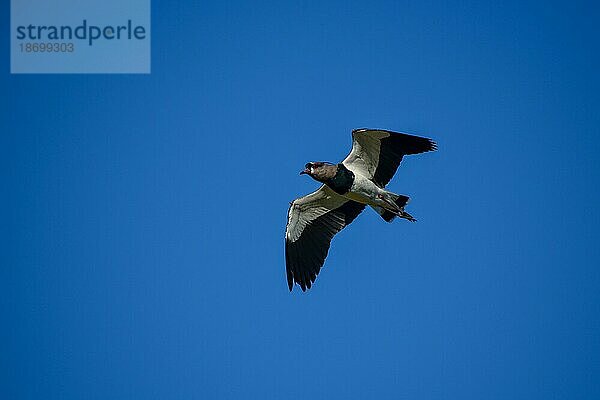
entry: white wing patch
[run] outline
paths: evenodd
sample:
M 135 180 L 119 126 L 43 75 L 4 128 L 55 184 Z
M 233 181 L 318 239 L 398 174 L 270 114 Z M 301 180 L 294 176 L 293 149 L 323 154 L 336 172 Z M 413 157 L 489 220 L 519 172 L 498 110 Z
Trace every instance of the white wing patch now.
M 342 205 L 348 200 L 332 191 L 327 186 L 323 185 L 316 191 L 306 196 L 297 199 L 292 202 L 288 214 L 288 222 L 286 232 L 286 239 L 292 242 L 297 241 L 308 224 L 326 213 Z
M 379 162 L 380 146 L 381 144 L 380 139 L 388 137 L 390 133 L 383 131 L 377 131 L 357 130 L 353 132 L 353 142 L 352 149 L 349 155 L 343 160 L 343 164 L 354 173 L 362 175 L 369 179 L 373 178 Z
M 350 170 L 371 180 L 376 179 L 378 186 L 384 187 L 394 175 L 404 155 L 416 154 L 436 150 L 437 146 L 431 139 L 407 134 L 383 130 L 369 129 L 359 129 L 352 132 L 353 144 L 350 154 L 344 159 L 343 164 Z

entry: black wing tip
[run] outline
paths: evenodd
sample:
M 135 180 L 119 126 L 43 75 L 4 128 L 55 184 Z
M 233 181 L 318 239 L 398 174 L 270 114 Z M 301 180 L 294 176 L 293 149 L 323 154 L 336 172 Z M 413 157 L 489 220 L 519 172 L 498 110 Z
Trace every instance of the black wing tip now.
M 298 283 L 298 281 L 297 282 L 303 292 L 306 292 L 307 288 L 307 286 L 305 282 L 301 279 Z
M 395 135 L 402 136 L 424 141 L 422 144 L 422 150 L 419 152 L 426 152 L 439 150 L 436 142 L 429 138 L 414 135 L 385 129 L 371 128 L 358 128 L 352 130 L 352 134 L 357 133 L 371 131 L 377 131 L 389 133 L 391 136 Z
M 288 280 L 288 287 L 290 292 L 294 291 L 293 290 L 294 284 L 296 284 L 301 287 L 302 292 L 306 292 L 307 290 L 311 289 L 312 285 L 316 279 L 316 277 L 314 278 L 310 277 L 306 279 L 302 277 L 293 277 L 292 280 Z
M 427 138 L 426 138 L 428 142 L 429 148 L 425 151 L 434 151 L 438 150 L 438 146 L 436 142 L 431 139 Z
M 301 275 L 296 277 L 291 271 L 288 277 L 288 289 L 292 292 L 294 288 L 294 284 L 298 285 L 303 292 L 305 292 L 310 289 L 317 278 L 316 276 L 305 277 Z

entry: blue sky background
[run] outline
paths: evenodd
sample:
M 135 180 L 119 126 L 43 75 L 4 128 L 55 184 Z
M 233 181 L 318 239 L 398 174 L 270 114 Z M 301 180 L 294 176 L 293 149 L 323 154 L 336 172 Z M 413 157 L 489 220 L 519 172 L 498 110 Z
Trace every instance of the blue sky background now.
M 0 368 L 0 397 L 8 399 L 119 399 L 262 398 L 285 399 L 377 398 L 436 399 L 595 399 L 600 397 L 600 212 L 598 8 L 593 2 L 383 2 L 213 3 L 153 1 L 151 75 L 9 75 L 8 3 L 2 6 L 0 137 L 2 213 Z M 298 173 L 307 160 L 341 160 L 350 149 L 350 130 L 359 127 L 378 127 L 430 136 L 439 143 L 439 152 L 407 158 L 389 188 L 412 197 L 409 211 L 420 221 L 386 224 L 369 209 L 335 239 L 325 266 L 311 292 L 287 292 L 283 240 L 288 202 L 318 186 Z

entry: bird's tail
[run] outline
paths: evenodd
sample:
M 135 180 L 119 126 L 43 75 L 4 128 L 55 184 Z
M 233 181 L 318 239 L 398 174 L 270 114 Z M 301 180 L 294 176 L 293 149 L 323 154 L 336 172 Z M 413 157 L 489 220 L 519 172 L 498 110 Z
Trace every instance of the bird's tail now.
M 417 220 L 404 210 L 404 206 L 409 202 L 409 196 L 400 195 L 389 193 L 390 199 L 396 206 L 396 210 L 392 210 L 384 209 L 383 207 L 373 206 L 374 210 L 387 222 L 392 222 L 396 216 L 406 219 L 412 222 Z

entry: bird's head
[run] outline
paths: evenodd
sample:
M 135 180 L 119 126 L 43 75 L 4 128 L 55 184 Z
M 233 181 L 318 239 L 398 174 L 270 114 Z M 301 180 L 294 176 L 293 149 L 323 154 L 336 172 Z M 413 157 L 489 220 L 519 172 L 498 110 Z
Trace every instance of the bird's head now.
M 300 172 L 300 175 L 305 174 L 320 182 L 323 182 L 334 177 L 337 171 L 337 165 L 327 162 L 310 162 L 305 165 L 305 169 Z

